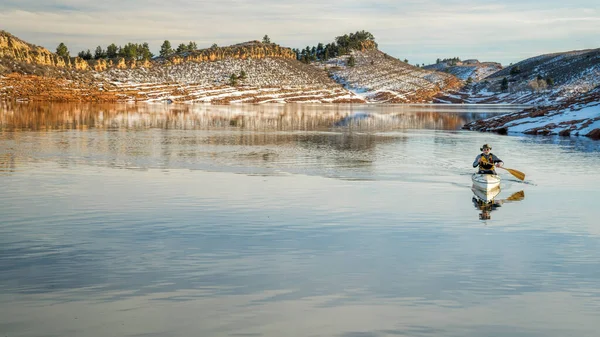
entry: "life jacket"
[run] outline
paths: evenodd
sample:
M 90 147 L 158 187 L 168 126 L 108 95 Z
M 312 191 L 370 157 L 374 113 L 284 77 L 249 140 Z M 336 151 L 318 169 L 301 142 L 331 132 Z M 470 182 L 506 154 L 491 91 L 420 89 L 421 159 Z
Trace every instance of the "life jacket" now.
M 479 169 L 482 170 L 490 170 L 495 171 L 494 168 L 493 156 L 492 153 L 487 154 L 489 155 L 482 154 L 481 161 L 479 164 Z

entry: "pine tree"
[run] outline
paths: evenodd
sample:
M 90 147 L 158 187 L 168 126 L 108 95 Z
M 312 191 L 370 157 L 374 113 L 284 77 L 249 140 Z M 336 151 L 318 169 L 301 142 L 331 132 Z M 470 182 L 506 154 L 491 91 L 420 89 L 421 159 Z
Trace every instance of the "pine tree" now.
M 127 59 L 137 59 L 138 57 L 138 44 L 128 43 L 120 50 L 119 56 L 123 57 Z
M 347 65 L 350 67 L 354 67 L 356 63 L 356 61 L 354 55 L 350 55 L 349 59 L 348 57 Z
M 186 45 L 182 43 L 180 44 L 179 44 L 176 50 L 176 53 L 182 53 L 187 51 L 187 45 Z
M 316 48 L 317 57 L 320 59 L 322 59 L 323 51 L 324 47 L 322 43 L 318 43 L 318 44 Z
M 163 57 L 165 57 L 173 53 L 173 50 L 169 41 L 167 40 L 165 40 L 161 46 L 160 52 L 160 56 Z
M 107 47 L 107 52 L 106 50 L 107 58 L 111 59 L 114 58 L 116 58 L 118 55 L 118 47 L 113 43 Z
M 104 58 L 106 57 L 106 53 L 102 48 L 101 46 L 97 46 L 97 47 L 94 54 L 94 59 L 98 60 L 99 59 Z
M 92 55 L 90 50 L 89 49 L 86 51 L 81 51 L 78 53 L 78 57 L 85 60 L 90 60 L 92 59 Z
M 268 35 L 265 35 L 263 38 L 262 43 L 269 44 L 271 43 L 270 39 Z
M 154 56 L 150 51 L 149 44 L 146 42 L 145 42 L 140 46 L 142 47 L 138 47 L 138 59 L 144 60 L 148 60 L 152 58 Z
M 235 86 L 237 85 L 237 81 L 238 79 L 237 75 L 233 74 L 232 73 L 229 79 L 229 83 L 231 86 Z
M 508 90 L 508 81 L 506 77 L 504 77 L 501 83 L 501 91 L 503 91 L 503 92 Z
M 194 42 L 190 41 L 187 47 L 188 51 L 193 51 L 198 49 L 196 42 Z
M 65 44 L 61 42 L 58 46 L 56 50 L 56 54 L 63 58 L 67 59 L 70 57 L 68 49 Z

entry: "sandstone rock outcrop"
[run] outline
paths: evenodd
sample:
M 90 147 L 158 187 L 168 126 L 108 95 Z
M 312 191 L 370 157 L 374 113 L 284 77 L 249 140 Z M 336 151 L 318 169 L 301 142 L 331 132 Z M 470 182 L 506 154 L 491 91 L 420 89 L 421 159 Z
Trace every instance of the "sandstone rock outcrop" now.
M 253 59 L 274 58 L 295 59 L 296 55 L 292 49 L 284 47 L 271 43 L 262 43 L 258 41 L 251 41 L 227 47 L 217 47 L 197 50 L 180 54 L 176 54 L 163 58 L 157 58 L 153 60 L 146 59 L 142 60 L 118 58 L 111 59 L 85 60 L 79 57 L 63 58 L 45 48 L 33 45 L 25 42 L 4 31 L 0 31 L 0 58 L 8 58 L 20 62 L 33 65 L 66 68 L 82 71 L 93 70 L 98 72 L 105 71 L 112 68 L 121 69 L 151 68 L 159 64 L 177 65 L 187 62 L 212 62 L 230 58 L 237 59 Z M 365 44 L 364 48 L 372 48 L 370 44 Z
M 202 62 L 223 60 L 228 58 L 239 59 L 249 59 L 276 58 L 296 59 L 295 53 L 289 48 L 282 47 L 276 44 L 264 43 L 257 41 L 250 41 L 248 42 L 227 47 L 220 47 L 198 50 L 186 53 L 182 55 L 175 55 L 165 58 L 165 61 L 174 64 L 180 64 L 184 62 Z
M 33 64 L 57 67 L 65 67 L 70 66 L 70 60 L 66 60 L 44 48 L 27 43 L 19 39 L 4 31 L 0 31 L 0 57 L 12 58 L 18 61 Z

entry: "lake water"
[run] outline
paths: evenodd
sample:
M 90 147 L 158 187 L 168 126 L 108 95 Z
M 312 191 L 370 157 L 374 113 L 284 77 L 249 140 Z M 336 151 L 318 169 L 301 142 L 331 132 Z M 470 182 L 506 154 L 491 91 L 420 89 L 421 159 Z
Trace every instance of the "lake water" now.
M 597 336 L 600 325 L 600 169 L 600 142 L 585 139 L 498 135 L 460 130 L 461 126 L 475 119 L 519 109 L 515 106 L 349 105 L 263 105 L 255 106 L 3 104 L 0 111 L 0 336 L 331 336 L 354 337 L 397 336 Z M 472 163 L 482 144 L 489 142 L 506 167 L 526 172 L 525 183 L 500 170 L 503 183 L 493 205 L 480 205 L 471 187 Z

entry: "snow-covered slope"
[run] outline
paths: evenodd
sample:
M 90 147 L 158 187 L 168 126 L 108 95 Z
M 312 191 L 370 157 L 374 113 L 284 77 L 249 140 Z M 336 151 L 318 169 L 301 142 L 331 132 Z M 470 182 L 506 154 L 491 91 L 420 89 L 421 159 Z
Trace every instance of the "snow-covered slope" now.
M 593 49 L 543 55 L 524 60 L 499 71 L 489 76 L 483 81 L 472 86 L 469 90 L 465 90 L 469 97 L 464 101 L 468 103 L 526 103 L 540 106 L 543 105 L 556 104 L 568 99 L 588 92 L 600 84 L 600 49 Z M 502 83 L 506 77 L 507 89 L 502 90 Z
M 247 59 L 246 60 L 229 58 L 212 62 L 187 62 L 176 65 L 158 65 L 152 68 L 120 69 L 112 69 L 99 74 L 104 78 L 113 82 L 124 83 L 169 83 L 192 84 L 207 87 L 229 84 L 231 75 L 235 74 L 238 78 L 243 71 L 246 75 L 245 79 L 238 79 L 238 84 L 243 85 L 267 87 L 278 86 L 319 86 L 325 88 L 330 88 L 338 86 L 335 82 L 328 78 L 326 72 L 318 71 L 311 67 L 295 60 L 279 58 Z
M 315 66 L 327 70 L 332 78 L 354 93 L 363 97 L 368 101 L 373 102 L 401 103 L 408 102 L 429 102 L 440 90 L 456 88 L 460 85 L 460 81 L 453 75 L 430 70 L 426 70 L 412 66 L 377 50 L 353 51 L 351 55 L 355 61 L 355 66 L 349 66 L 350 54 L 329 60 L 324 63 L 314 63 Z
M 332 102 L 366 102 L 362 98 L 355 95 L 330 79 L 325 72 L 292 59 L 278 58 L 246 59 L 228 58 L 212 62 L 187 62 L 176 65 L 159 65 L 152 68 L 120 69 L 111 69 L 98 75 L 113 85 L 107 90 L 118 92 L 122 100 L 149 101 L 167 100 L 181 102 L 203 102 L 219 104 L 239 103 Z M 231 80 L 232 74 L 237 77 L 235 85 Z
M 468 80 L 470 78 L 474 81 L 480 81 L 488 76 L 497 72 L 502 69 L 501 63 L 491 62 L 480 62 L 476 60 L 471 60 L 473 61 L 461 63 L 456 65 L 451 65 L 446 62 L 442 62 L 435 64 L 425 66 L 424 69 L 446 72 L 455 76 L 464 81 Z
M 600 85 L 594 89 L 586 93 L 565 101 L 559 105 L 551 107 L 526 109 L 520 112 L 495 117 L 470 123 L 464 126 L 465 129 L 481 131 L 490 131 L 504 134 L 509 133 L 520 133 L 531 134 L 572 136 L 587 136 L 596 139 L 600 139 Z

